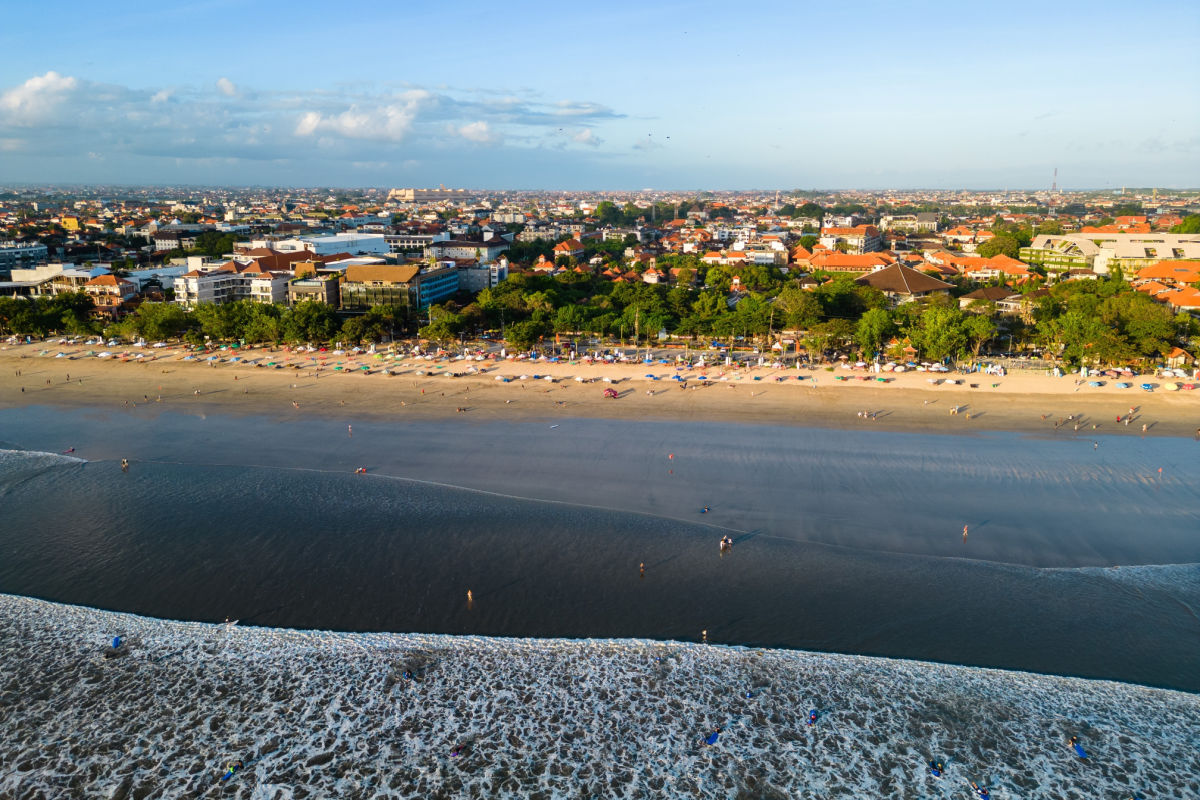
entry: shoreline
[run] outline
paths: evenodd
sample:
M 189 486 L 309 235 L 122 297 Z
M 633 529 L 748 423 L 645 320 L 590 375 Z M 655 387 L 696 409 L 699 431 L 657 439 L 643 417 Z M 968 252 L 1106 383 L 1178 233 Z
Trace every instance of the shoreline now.
M 570 418 L 694 421 L 957 434 L 996 431 L 1067 436 L 1112 435 L 1195 437 L 1200 434 L 1200 391 L 1147 392 L 1135 386 L 1146 381 L 1161 387 L 1166 379 L 1134 378 L 1135 388 L 1093 387 L 1036 372 L 1012 372 L 1004 377 L 979 374 L 912 372 L 876 375 L 860 370 L 749 368 L 677 369 L 672 365 L 482 361 L 427 361 L 417 358 L 254 349 L 216 351 L 219 362 L 188 360 L 183 348 L 113 350 L 128 360 L 88 357 L 88 348 L 45 342 L 0 348 L 0 371 L 12 377 L 0 383 L 0 406 L 114 407 L 142 414 L 148 406 L 176 411 L 383 420 L 539 421 Z M 282 368 L 249 365 L 246 361 L 273 362 Z M 618 398 L 605 398 L 605 389 L 617 391 Z

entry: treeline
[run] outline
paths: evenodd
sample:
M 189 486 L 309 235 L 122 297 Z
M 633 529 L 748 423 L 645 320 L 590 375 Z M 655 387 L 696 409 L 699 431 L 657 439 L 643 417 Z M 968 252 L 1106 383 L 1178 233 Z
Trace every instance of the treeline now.
M 1003 349 L 1038 348 L 1071 364 L 1118 364 L 1159 360 L 1175 346 L 1188 347 L 1200 332 L 1200 321 L 1188 314 L 1178 314 L 1133 289 L 1120 278 L 1063 282 L 1029 300 L 1024 315 L 998 314 L 994 305 L 977 301 L 963 311 L 957 298 L 971 287 L 891 308 L 884 294 L 847 276 L 837 276 L 810 290 L 772 266 L 713 267 L 697 271 L 698 286 L 690 286 L 692 268 L 684 266 L 679 276 L 682 285 L 616 283 L 587 274 L 565 273 L 557 277 L 519 273 L 471 300 L 434 306 L 416 318 L 404 307 L 381 306 L 347 317 L 324 303 L 306 302 L 290 307 L 241 301 L 186 310 L 173 303 L 144 303 L 121 321 L 102 327 L 106 336 L 154 341 L 180 338 L 193 343 L 239 341 L 250 343 L 366 343 L 412 335 L 446 344 L 495 332 L 512 348 L 522 350 L 560 338 L 615 338 L 631 344 L 654 343 L 660 333 L 698 343 L 748 341 L 767 345 L 785 331 L 798 338 L 813 358 L 832 352 L 901 358 L 909 346 L 925 361 L 977 355 L 991 343 L 1008 342 Z M 87 295 L 76 294 L 44 299 L 0 298 L 0 333 L 84 335 L 102 332 Z M 742 287 L 731 292 L 735 271 Z

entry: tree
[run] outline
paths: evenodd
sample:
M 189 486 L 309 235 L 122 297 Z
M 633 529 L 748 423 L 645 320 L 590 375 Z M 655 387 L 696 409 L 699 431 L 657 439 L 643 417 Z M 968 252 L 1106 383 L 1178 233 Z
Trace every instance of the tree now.
M 926 357 L 935 361 L 941 360 L 960 351 L 965 341 L 965 336 L 962 329 L 963 315 L 958 308 L 930 307 L 923 312 L 920 318 L 919 341 L 921 349 Z
M 505 331 L 505 340 L 506 344 L 516 350 L 528 350 L 541 339 L 545 332 L 544 326 L 540 323 L 530 320 L 510 324 Z
M 1056 220 L 1048 220 L 1036 226 L 1034 233 L 1037 235 L 1062 235 L 1064 231 L 1062 224 Z
M 443 344 L 453 341 L 465 327 L 465 319 L 462 315 L 449 310 L 443 306 L 439 305 L 429 308 L 430 323 L 420 328 L 418 332 L 419 336 Z
M 156 341 L 175 338 L 183 334 L 191 325 L 191 320 L 183 308 L 174 303 L 164 303 L 144 302 L 135 311 L 113 327 L 116 334 L 131 338 L 141 337 L 151 341 Z
M 330 342 L 334 337 L 340 328 L 334 309 L 329 304 L 313 301 L 304 301 L 295 305 L 284 321 L 283 332 L 285 340 L 292 342 Z
M 1174 233 L 1193 234 L 1200 233 L 1200 214 L 1192 214 L 1184 217 L 1179 224 L 1173 226 L 1170 230 Z
M 970 345 L 973 355 L 977 357 L 983 345 L 995 335 L 996 327 L 990 318 L 983 314 L 971 314 L 966 317 L 962 324 L 963 332 Z
M 819 237 L 812 234 L 805 234 L 800 237 L 798 243 L 805 249 L 811 251 L 815 245 L 819 243 Z
M 796 330 L 808 329 L 818 321 L 822 312 L 822 307 L 820 302 L 812 292 L 805 290 L 797 285 L 787 287 L 781 291 L 777 298 L 777 305 L 783 316 L 781 322 L 787 329 Z
M 855 329 L 855 339 L 865 354 L 871 357 L 879 351 L 883 343 L 894 331 L 895 327 L 890 315 L 886 310 L 877 308 L 867 310 L 859 320 Z
M 978 255 L 985 258 L 993 257 L 1001 253 L 1013 259 L 1018 257 L 1021 245 L 1015 237 L 1007 234 L 997 234 L 987 241 L 979 245 L 975 250 Z

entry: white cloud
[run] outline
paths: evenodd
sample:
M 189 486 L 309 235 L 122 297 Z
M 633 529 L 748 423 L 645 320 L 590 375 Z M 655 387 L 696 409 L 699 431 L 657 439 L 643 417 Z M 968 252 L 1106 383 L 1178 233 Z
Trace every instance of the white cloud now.
M 154 159 L 179 159 L 196 165 L 215 159 L 279 162 L 317 157 L 330 164 L 387 163 L 394 169 L 428 164 L 428 159 L 446 158 L 469 147 L 504 145 L 513 150 L 532 150 L 544 145 L 546 133 L 556 132 L 563 145 L 597 146 L 601 140 L 595 133 L 614 112 L 586 103 L 572 103 L 571 127 L 564 128 L 559 105 L 509 96 L 503 91 L 465 91 L 412 88 L 381 92 L 316 89 L 273 93 L 235 85 L 228 77 L 200 86 L 152 86 L 140 88 L 100 83 L 50 72 L 13 86 L 0 86 L 0 151 L 17 151 L 32 158 L 86 157 L 93 152 L 112 164 L 142 162 L 151 170 Z M 585 107 L 596 109 L 599 116 L 586 116 Z
M 54 71 L 49 71 L 45 75 L 32 77 L 23 84 L 0 94 L 0 123 L 19 125 L 31 125 L 47 120 L 78 86 L 77 78 L 62 76 Z
M 596 136 L 592 129 L 582 129 L 571 136 L 571 140 L 576 143 L 595 147 L 602 143 L 603 140 Z
M 486 144 L 494 142 L 498 140 L 498 136 L 492 131 L 486 121 L 475 121 L 462 126 L 456 129 L 456 133 L 463 138 L 473 142 Z

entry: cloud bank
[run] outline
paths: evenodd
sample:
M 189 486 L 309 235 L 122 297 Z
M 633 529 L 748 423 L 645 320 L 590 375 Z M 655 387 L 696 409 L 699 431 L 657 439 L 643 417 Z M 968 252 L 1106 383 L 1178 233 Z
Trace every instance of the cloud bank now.
M 100 83 L 51 71 L 0 91 L 0 138 L 5 152 L 37 157 L 67 156 L 85 152 L 131 164 L 138 158 L 255 161 L 342 159 L 348 164 L 403 164 L 430 152 L 498 146 L 536 150 L 544 146 L 562 147 L 561 127 L 568 123 L 573 134 L 565 140 L 582 149 L 593 150 L 601 140 L 593 128 L 624 116 L 602 104 L 586 101 L 541 101 L 482 90 L 462 92 L 415 87 L 374 91 L 259 91 L 223 76 L 207 86 L 164 86 L 140 88 Z

